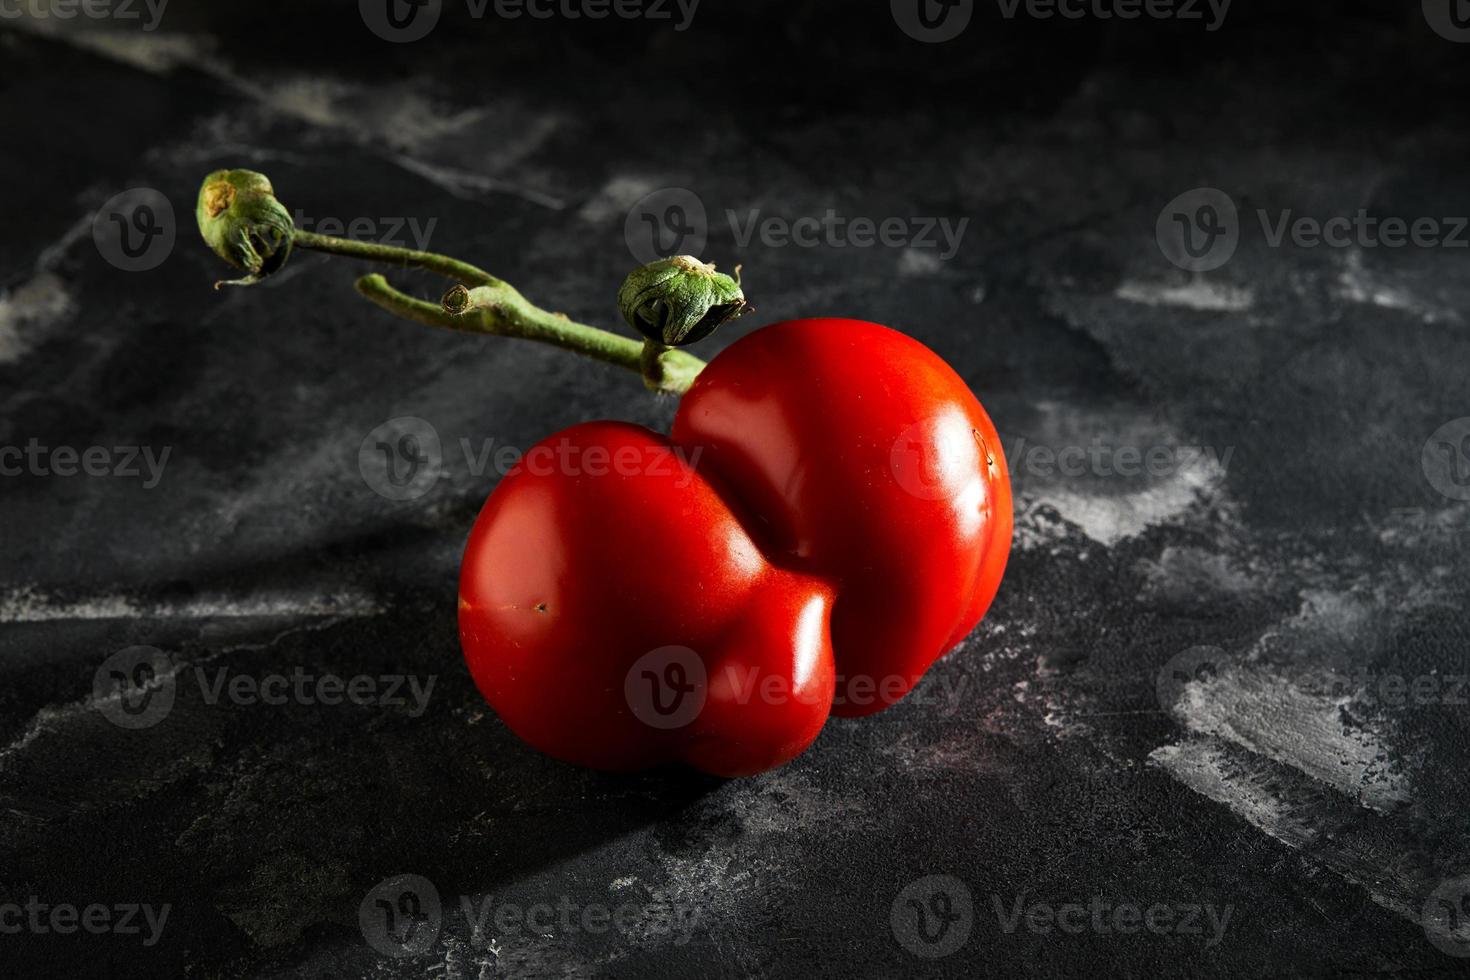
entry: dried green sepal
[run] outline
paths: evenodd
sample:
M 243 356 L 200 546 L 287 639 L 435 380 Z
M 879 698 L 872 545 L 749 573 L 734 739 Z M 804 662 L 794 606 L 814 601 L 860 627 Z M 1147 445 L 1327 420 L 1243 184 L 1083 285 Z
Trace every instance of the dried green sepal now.
M 294 219 L 276 197 L 268 177 L 257 172 L 237 169 L 216 171 L 208 175 L 201 186 L 196 211 L 198 226 L 205 241 L 214 252 L 231 265 L 248 273 L 243 279 L 222 282 L 215 285 L 247 285 L 255 283 L 283 267 L 290 254 L 294 230 Z
M 721 324 L 742 314 L 747 307 L 736 269 L 736 277 L 717 272 L 715 266 L 685 255 L 659 260 L 634 270 L 619 288 L 618 306 L 625 320 L 646 338 L 669 347 L 687 346 L 707 337 Z

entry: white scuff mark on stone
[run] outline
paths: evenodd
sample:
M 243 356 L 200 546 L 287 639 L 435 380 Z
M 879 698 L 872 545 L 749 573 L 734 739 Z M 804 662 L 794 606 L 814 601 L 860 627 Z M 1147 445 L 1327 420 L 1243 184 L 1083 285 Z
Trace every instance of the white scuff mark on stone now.
M 398 155 L 391 158 L 398 166 L 427 180 L 459 199 L 470 199 L 486 193 L 505 193 L 552 210 L 562 210 L 567 203 L 559 197 L 523 187 L 486 175 L 433 164 L 405 155 Z
M 729 843 L 714 841 L 662 851 L 655 856 L 667 881 L 649 885 L 647 907 L 673 911 L 688 930 L 696 934 L 716 933 L 716 940 L 730 924 L 743 918 L 750 904 L 770 902 L 772 891 L 794 888 L 784 873 L 791 867 L 791 852 L 807 847 L 812 832 L 850 826 L 849 818 L 871 813 L 868 801 L 839 794 L 789 767 L 732 783 L 700 805 L 717 824 L 737 823 L 738 831 Z M 733 965 L 740 974 L 763 974 L 767 951 L 751 949 L 737 955 Z M 668 944 L 670 936 L 635 926 L 629 937 L 641 945 Z
M 23 732 L 0 750 L 0 772 L 8 769 L 14 758 L 22 754 L 43 735 L 54 734 L 69 726 L 88 723 L 97 718 L 99 708 L 116 704 L 124 697 L 124 691 L 116 686 L 105 697 L 97 698 L 95 689 L 79 700 L 61 704 L 44 706 L 34 714 Z M 156 675 L 155 681 L 175 679 L 185 670 L 195 669 L 220 657 L 237 652 L 256 652 L 268 650 L 284 639 L 298 633 L 321 630 L 335 626 L 343 617 L 334 617 L 284 629 L 266 641 L 237 644 L 215 650 L 189 663 L 174 657 L 168 669 Z
M 1214 459 L 1203 459 L 1197 466 L 1177 471 L 1158 483 L 1135 492 L 1111 495 L 1090 493 L 1054 485 L 1036 492 L 1036 501 L 1052 506 L 1064 520 L 1075 525 L 1089 538 L 1106 547 L 1182 516 L 1203 501 L 1221 498 L 1225 469 Z
M 878 750 L 882 755 L 893 758 L 902 769 L 929 772 L 949 771 L 971 773 L 997 771 L 996 758 L 984 750 L 982 741 L 986 736 L 984 732 L 964 731 L 935 742 L 926 742 L 912 733 L 906 733 L 881 745 Z
M 838 797 L 813 783 L 807 778 L 786 770 L 776 770 L 763 783 L 759 791 L 742 796 L 731 809 L 737 816 L 746 831 L 757 834 L 786 834 L 821 828 L 838 816 L 851 816 L 864 813 L 867 809 L 865 801 Z
M 116 594 L 69 600 L 60 600 L 31 589 L 19 589 L 0 596 L 0 623 L 25 623 L 82 620 L 188 619 L 302 617 L 368 617 L 382 614 L 382 606 L 369 595 L 347 591 L 323 595 L 260 594 L 241 597 L 209 596 L 177 601 L 147 601 Z
M 78 242 L 90 234 L 95 214 L 91 213 L 79 217 L 62 236 L 38 254 L 33 277 L 10 291 L 0 293 L 0 364 L 16 363 L 42 340 L 49 329 L 65 321 L 75 308 L 64 282 L 52 271 L 58 261 Z
M 1056 526 L 1055 516 L 1077 527 L 1090 539 L 1107 546 L 1181 517 L 1203 505 L 1223 514 L 1234 510 L 1224 491 L 1225 474 L 1235 448 L 1192 444 L 1166 422 L 1130 404 L 1100 409 L 1047 400 L 1035 403 L 1036 419 L 1026 436 L 1005 439 L 1013 483 L 1026 505 L 1016 517 L 1016 547 L 1025 550 L 1056 542 L 1067 530 Z M 1135 454 L 1124 473 L 1118 472 L 1126 449 Z
M 36 264 L 37 271 L 52 270 L 56 264 L 77 242 L 89 237 L 96 217 L 96 212 L 88 212 L 78 218 L 68 230 L 56 241 L 42 250 L 37 257 Z
M 83 31 L 74 39 L 75 45 L 155 75 L 163 75 L 182 65 L 193 65 L 207 60 L 215 46 L 214 38 L 202 35 L 145 33 L 134 31 Z
M 1434 590 L 1412 586 L 1389 595 L 1364 596 L 1355 591 L 1308 590 L 1297 613 L 1261 635 L 1242 659 L 1219 662 L 1212 676 L 1189 680 L 1166 708 L 1192 732 L 1218 737 L 1256 754 L 1292 768 L 1376 812 L 1389 813 L 1412 800 L 1410 777 L 1402 768 L 1392 744 L 1393 729 L 1387 719 L 1358 710 L 1359 688 L 1369 681 L 1354 665 L 1370 663 L 1382 642 L 1384 610 L 1404 611 L 1434 603 Z M 1315 666 L 1310 671 L 1293 668 L 1304 659 Z
M 1297 678 L 1263 664 L 1227 664 L 1208 682 L 1194 681 L 1187 684 L 1173 709 L 1191 731 L 1217 736 L 1255 753 L 1290 766 L 1376 811 L 1389 812 L 1411 799 L 1408 777 L 1398 768 L 1386 734 L 1367 723 L 1352 720 L 1345 711 L 1353 699 L 1352 691 L 1309 691 L 1297 686 Z
M 898 263 L 898 275 L 905 277 L 920 277 L 937 275 L 943 269 L 943 261 L 934 251 L 911 248 L 906 248 L 901 252 Z
M 1463 318 L 1454 308 L 1423 300 L 1401 286 L 1384 283 L 1375 278 L 1364 266 L 1361 249 L 1353 249 L 1347 252 L 1338 279 L 1336 294 L 1347 301 L 1407 312 L 1418 316 L 1426 323 L 1446 322 L 1461 323 Z
M 1374 530 L 1379 541 L 1390 546 L 1419 548 L 1436 545 L 1443 547 L 1470 541 L 1470 504 L 1459 503 L 1441 509 L 1407 508 L 1391 512 L 1384 518 L 1374 522 Z
M 1252 290 L 1196 277 L 1183 285 L 1167 283 L 1126 280 L 1117 287 L 1114 297 L 1127 301 L 1155 307 L 1176 307 L 1208 312 L 1242 312 L 1250 310 L 1254 304 L 1254 295 Z
M 653 179 L 641 176 L 619 175 L 609 180 L 578 209 L 578 217 L 590 223 L 598 224 L 613 218 L 622 218 L 631 206 L 641 198 L 664 185 Z
M 139 2 L 131 7 L 144 23 L 118 21 L 118 26 L 107 28 L 81 26 L 85 21 L 78 22 L 74 4 L 70 16 L 60 15 L 54 9 L 46 16 L 7 18 L 7 26 L 90 52 L 155 75 L 163 75 L 180 65 L 199 65 L 207 62 L 215 47 L 215 40 L 207 35 L 158 32 L 152 29 L 138 29 L 147 25 L 147 6 Z M 59 7 L 57 0 L 51 0 L 50 7 Z
M 1158 747 L 1148 758 L 1193 791 L 1224 805 L 1256 827 L 1276 839 L 1299 847 L 1316 839 L 1318 831 L 1278 794 L 1279 790 L 1267 763 L 1260 762 L 1247 766 L 1234 757 L 1219 739 L 1197 735 L 1179 743 Z
M 257 96 L 264 105 L 279 113 L 320 127 L 349 128 L 374 135 L 404 149 L 422 145 L 458 134 L 486 117 L 490 110 L 480 107 L 445 112 L 435 101 L 421 93 L 399 86 L 363 86 L 318 76 L 297 75 L 285 77 L 271 85 L 257 89 Z
M 11 758 L 23 752 L 38 738 L 46 732 L 54 730 L 64 724 L 68 719 L 93 708 L 94 703 L 88 700 L 65 705 L 43 707 L 33 716 L 23 732 L 9 744 L 0 749 L 0 772 L 5 771 Z
M 1152 752 L 1148 759 L 1190 790 L 1221 804 L 1254 827 L 1288 847 L 1306 852 L 1314 862 L 1351 884 L 1363 888 L 1375 903 L 1413 922 L 1420 922 L 1420 908 L 1408 898 L 1423 890 L 1411 865 L 1385 867 L 1374 859 L 1374 849 L 1361 847 L 1350 837 L 1341 841 L 1329 830 L 1335 822 L 1329 812 L 1332 805 L 1304 787 L 1293 784 L 1291 776 L 1270 760 L 1241 753 L 1213 737 L 1193 736 L 1177 744 L 1161 746 Z
M 179 67 L 189 67 L 213 78 L 271 112 L 319 127 L 340 130 L 362 143 L 384 144 L 402 151 L 451 139 L 488 117 L 493 109 L 479 106 L 446 112 L 431 98 L 398 84 L 360 85 L 316 75 L 283 75 L 264 83 L 239 75 L 231 64 L 216 56 L 216 40 L 209 36 L 76 28 L 55 19 L 20 22 L 24 29 L 156 75 L 165 75 Z M 566 203 L 555 196 L 486 175 L 445 167 L 399 153 L 393 161 L 461 198 L 486 191 L 506 193 L 557 211 Z M 559 117 L 542 115 L 530 122 L 510 146 L 502 145 L 494 159 L 502 170 L 535 150 L 563 123 Z
M 1140 561 L 1139 570 L 1145 575 L 1147 595 L 1193 601 L 1208 595 L 1241 596 L 1260 591 L 1265 576 L 1258 571 L 1238 565 L 1227 555 L 1209 551 L 1199 547 L 1170 545 L 1165 547 L 1156 559 Z
M 0 363 L 16 363 L 33 347 L 47 328 L 59 322 L 71 312 L 73 305 L 62 280 L 51 272 L 42 271 L 13 290 L 0 294 Z

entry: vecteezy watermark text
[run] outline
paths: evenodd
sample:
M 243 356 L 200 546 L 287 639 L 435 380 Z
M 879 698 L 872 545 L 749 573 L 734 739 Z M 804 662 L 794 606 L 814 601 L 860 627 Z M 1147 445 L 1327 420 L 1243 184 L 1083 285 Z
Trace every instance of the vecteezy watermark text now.
M 150 446 L 92 446 L 81 448 L 70 446 L 45 446 L 36 438 L 32 438 L 23 446 L 0 446 L 0 477 L 14 477 L 25 475 L 40 477 L 69 477 L 80 476 L 134 478 L 143 477 L 142 487 L 153 490 L 160 482 L 172 448 L 166 446 L 159 451 Z
M 647 477 L 672 480 L 675 486 L 686 487 L 695 479 L 695 471 L 703 452 L 703 446 L 690 449 L 677 445 L 622 446 L 615 449 L 596 445 L 582 445 L 563 438 L 541 442 L 528 450 L 487 437 L 477 441 L 461 436 L 456 447 L 469 476 L 480 477 L 491 471 L 502 478 L 518 471 L 532 476 Z M 358 466 L 365 483 L 375 492 L 389 500 L 402 501 L 424 496 L 446 476 L 455 454 L 446 452 L 437 430 L 429 421 L 413 416 L 400 416 L 375 427 L 359 445 Z
M 772 215 L 762 218 L 761 209 L 751 209 L 743 218 L 737 211 L 727 210 L 725 214 L 738 246 L 746 249 L 754 237 L 766 248 L 798 247 L 859 248 L 883 247 L 939 250 L 936 257 L 946 262 L 956 254 L 969 222 L 968 216 L 953 222 L 948 217 L 888 217 L 877 219 L 864 216 L 846 216 L 829 207 L 821 216 L 805 215 L 793 219 Z
M 1214 32 L 1222 26 L 1231 6 L 1231 0 L 995 0 L 1002 17 L 1010 21 L 1020 15 L 1041 20 L 1056 18 L 1071 20 L 1091 19 L 1100 21 L 1149 19 L 1203 22 L 1206 32 Z
M 1127 21 L 1146 19 L 1202 23 L 1206 32 L 1214 32 L 1222 26 L 1228 13 L 1232 0 L 994 0 L 1000 16 L 1009 21 L 1022 16 L 1038 20 L 1064 19 L 1069 20 Z M 973 17 L 976 0 L 890 0 L 890 11 L 895 22 L 910 38 L 927 43 L 940 43 L 954 39 L 964 32 Z
M 565 894 L 541 901 L 521 902 L 460 895 L 458 908 L 469 930 L 470 944 L 477 948 L 490 948 L 500 939 L 528 933 L 537 937 L 604 934 L 612 929 L 624 935 L 671 936 L 674 946 L 686 945 L 703 920 L 700 906 L 665 901 L 619 902 L 582 901 Z M 444 928 L 445 912 L 437 887 L 424 876 L 404 874 L 387 878 L 371 888 L 359 905 L 358 916 L 361 932 L 369 945 L 383 955 L 399 958 L 423 954 L 434 945 Z
M 747 249 L 753 241 L 768 249 L 791 248 L 868 249 L 872 248 L 909 249 L 931 253 L 944 262 L 956 256 L 971 219 L 964 217 L 845 214 L 830 206 L 820 213 L 772 214 L 759 207 L 746 210 L 725 209 L 724 220 L 738 248 Z M 700 255 L 708 240 L 710 227 L 704 202 L 691 190 L 680 187 L 663 187 L 643 195 L 630 208 L 624 220 L 625 241 L 637 262 L 646 263 L 678 254 Z
M 30 895 L 24 903 L 15 901 L 0 903 L 0 934 L 50 934 L 67 935 L 83 932 L 95 935 L 137 936 L 146 934 L 142 941 L 143 946 L 152 947 L 159 941 L 172 907 L 168 902 L 155 907 L 146 903 L 91 903 L 81 906 L 71 903 L 53 903 L 42 901 L 37 895 Z
M 386 245 L 426 250 L 439 219 L 435 217 L 422 221 L 416 217 L 374 217 L 360 216 L 345 220 L 337 217 L 312 218 L 299 208 L 293 214 L 294 227 L 299 231 L 309 231 L 324 235 L 343 237 Z
M 492 17 L 503 21 L 536 20 L 600 21 L 608 19 L 641 20 L 657 24 L 672 24 L 673 31 L 684 32 L 691 25 L 701 0 L 464 0 L 464 11 L 476 21 Z M 381 39 L 395 43 L 407 43 L 423 39 L 434 30 L 444 11 L 444 0 L 359 0 L 359 11 L 365 26 Z
M 1206 948 L 1216 946 L 1223 937 L 1235 908 L 1230 903 L 1218 908 L 1210 903 L 1151 903 L 1117 902 L 1096 894 L 1086 902 L 1026 903 L 1019 895 L 1007 902 L 994 893 L 990 898 L 998 921 L 1004 933 L 1010 934 L 1023 927 L 1029 932 L 1045 935 L 1055 932 L 1071 935 L 1090 933 L 1102 935 L 1147 933 L 1152 935 L 1202 937 Z
M 1198 470 L 1223 472 L 1227 469 L 1234 452 L 1233 445 L 1221 451 L 1212 446 L 1184 446 L 1160 444 L 1147 446 L 1107 444 L 1097 441 L 1085 446 L 1078 444 L 1061 446 L 1033 445 L 1028 447 L 1024 438 L 1018 438 L 1009 444 L 1008 463 L 1011 472 L 1043 476 L 1084 477 L 1133 477 L 1144 476 L 1161 477 Z
M 1235 910 L 1231 904 L 1118 901 L 1099 894 L 1084 900 L 1054 902 L 1028 901 L 1022 896 L 1003 897 L 992 892 L 988 899 L 1001 931 L 1008 935 L 1023 929 L 1036 935 L 1136 935 L 1201 937 L 1206 948 L 1220 944 Z M 908 883 L 894 898 L 890 910 L 890 924 L 897 943 L 918 957 L 933 959 L 950 955 L 967 943 L 977 915 L 973 896 L 966 882 L 950 874 L 933 874 Z
M 559 896 L 556 902 L 535 902 L 528 904 L 505 901 L 497 902 L 490 895 L 476 902 L 469 896 L 460 896 L 461 910 L 471 929 L 471 944 L 478 947 L 488 946 L 495 938 L 523 933 L 535 935 L 588 933 L 595 935 L 614 930 L 626 936 L 635 932 L 671 936 L 675 946 L 686 945 L 701 922 L 702 910 L 698 907 L 666 902 L 625 902 L 615 905 L 599 902 L 578 902 L 566 895 Z
M 719 690 L 721 703 L 776 705 L 796 704 L 809 706 L 827 703 L 827 690 L 819 684 L 801 684 L 789 673 L 762 670 L 759 666 L 724 665 L 711 676 L 700 654 L 688 647 L 673 644 L 652 650 L 635 661 L 624 674 L 624 698 L 634 716 L 648 726 L 665 731 L 693 724 L 703 710 L 711 689 Z M 968 676 L 944 672 L 930 675 L 920 684 L 910 675 L 837 674 L 830 704 L 834 706 L 870 707 L 876 704 L 891 705 L 906 697 L 916 705 L 957 705 L 968 689 Z
M 94 675 L 92 703 L 111 723 L 126 729 L 152 728 L 168 716 L 177 698 L 180 676 L 194 676 L 202 702 L 213 707 L 223 702 L 239 706 L 352 706 L 404 709 L 410 717 L 419 718 L 426 709 L 438 677 L 393 673 L 344 676 L 295 666 L 287 673 L 275 672 L 259 676 L 229 672 L 228 668 L 182 667 L 170 656 L 154 647 L 138 646 L 118 651 L 104 661 Z
M 1323 215 L 1300 214 L 1291 208 L 1272 210 L 1257 208 L 1254 213 L 1265 245 L 1273 249 L 1288 245 L 1298 248 L 1364 249 L 1435 248 L 1458 249 L 1470 247 L 1470 216 L 1407 216 L 1377 215 L 1362 207 L 1351 214 Z M 1232 259 L 1244 230 L 1236 204 L 1230 196 L 1217 188 L 1199 187 L 1178 195 L 1161 210 L 1156 222 L 1156 240 L 1161 251 L 1172 264 L 1191 272 L 1212 271 Z
M 37 20 L 70 20 L 80 17 L 93 20 L 106 20 L 133 21 L 146 19 L 141 29 L 150 32 L 159 26 L 169 0 L 0 0 L 0 19 L 12 19 L 27 18 Z
M 1462 707 L 1470 704 L 1470 673 L 1424 673 L 1412 674 L 1359 667 L 1347 670 L 1335 669 L 1327 672 L 1324 685 L 1328 694 L 1337 697 L 1371 694 L 1379 704 L 1392 707 L 1415 706 L 1419 707 L 1438 706 Z

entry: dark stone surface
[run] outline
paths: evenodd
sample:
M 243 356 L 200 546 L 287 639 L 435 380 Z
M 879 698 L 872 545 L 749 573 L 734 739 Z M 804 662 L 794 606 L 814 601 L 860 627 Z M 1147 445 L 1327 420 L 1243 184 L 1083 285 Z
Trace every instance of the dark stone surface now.
M 0 186 L 6 187 L 0 268 L 0 446 L 169 448 L 161 477 L 0 477 L 0 900 L 170 907 L 161 935 L 0 933 L 0 975 L 19 977 L 1414 976 L 1464 975 L 1470 945 L 1436 932 L 1470 868 L 1466 814 L 1468 505 L 1435 490 L 1420 461 L 1431 432 L 1470 411 L 1465 249 L 1271 246 L 1254 213 L 1442 218 L 1470 213 L 1464 118 L 1469 47 L 1436 36 L 1415 4 L 1238 5 L 1216 32 L 1196 23 L 1004 19 L 982 4 L 964 35 L 943 45 L 911 41 L 880 5 L 704 3 L 687 32 L 648 22 L 473 21 L 457 3 L 427 41 L 379 43 L 349 4 L 172 2 L 155 32 L 120 20 L 0 20 Z M 286 203 L 314 218 L 433 221 L 430 246 L 489 267 L 549 306 L 604 323 L 630 259 L 622 228 L 630 204 L 660 186 L 689 187 L 710 213 L 708 258 L 744 267 L 756 314 L 721 333 L 706 354 L 766 321 L 806 314 L 856 315 L 905 329 L 947 358 L 981 396 L 1011 451 L 1019 517 L 1011 568 L 993 613 L 911 700 L 867 721 L 833 720 L 811 751 L 778 772 L 727 783 L 677 771 L 618 778 L 555 764 L 512 738 L 474 692 L 456 649 L 454 582 L 462 539 L 495 477 L 466 463 L 458 440 L 518 447 L 592 416 L 666 426 L 672 412 L 625 375 L 551 351 L 396 322 L 355 297 L 351 264 L 303 254 L 266 286 L 213 293 L 223 269 L 196 239 L 190 212 L 200 176 L 226 164 L 268 170 Z M 959 250 L 740 245 L 724 213 L 969 219 Z M 409 676 L 434 686 L 421 715 L 408 706 L 210 703 L 196 681 L 293 673 Z M 1221 188 L 1241 209 L 1241 247 L 1222 268 L 1192 276 L 1164 260 L 1154 223 L 1170 199 L 1200 185 Z M 387 501 L 359 473 L 358 446 L 387 418 L 428 419 L 443 438 L 445 479 L 414 501 Z M 128 273 L 106 261 L 91 232 L 104 201 L 131 187 L 152 187 L 172 201 L 178 241 L 155 269 Z M 151 728 L 118 728 L 93 699 L 94 675 L 112 653 L 140 644 L 173 657 L 175 703 Z M 402 873 L 432 881 L 444 912 L 422 955 L 392 960 L 366 941 L 357 910 L 375 884 Z M 1007 925 L 1018 904 L 1228 909 L 1224 933 L 1121 932 L 1089 914 L 1074 933 Z M 1150 475 L 1056 474 L 1027 450 L 1212 447 L 1215 458 Z M 944 958 L 911 937 L 910 884 L 952 875 L 974 902 L 965 943 Z M 634 909 L 620 929 L 472 927 L 460 902 Z M 437 295 L 431 276 L 399 275 L 406 289 Z

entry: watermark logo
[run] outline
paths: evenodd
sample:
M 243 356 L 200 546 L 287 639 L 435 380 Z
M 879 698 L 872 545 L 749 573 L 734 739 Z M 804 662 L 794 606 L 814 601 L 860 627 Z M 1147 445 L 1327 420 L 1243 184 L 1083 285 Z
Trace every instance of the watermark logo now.
M 127 272 L 149 271 L 161 265 L 171 254 L 176 238 L 177 224 L 171 203 L 162 193 L 152 188 L 140 187 L 127 190 L 109 199 L 95 215 L 92 228 L 94 241 L 101 256 L 114 267 Z
M 964 492 L 973 484 L 973 475 L 979 467 L 990 468 L 996 466 L 994 453 L 1000 448 L 989 446 L 981 434 L 964 420 L 941 417 L 911 424 L 899 434 L 890 448 L 890 470 L 899 486 L 914 497 L 925 500 L 951 499 Z
M 683 254 L 700 256 L 707 244 L 708 220 L 703 202 L 693 191 L 680 187 L 659 188 L 643 196 L 628 211 L 624 225 L 625 240 L 631 253 L 639 264 L 648 264 L 662 258 Z
M 1457 43 L 1470 42 L 1470 3 L 1465 0 L 1422 0 L 1422 8 L 1425 19 L 1434 32 L 1447 40 Z
M 942 43 L 956 38 L 967 28 L 974 13 L 974 0 L 890 0 L 890 8 L 894 21 L 904 33 L 915 40 L 925 43 Z
M 973 897 L 967 885 L 953 875 L 937 874 L 921 878 L 908 884 L 894 898 L 890 912 L 890 924 L 894 937 L 903 948 L 916 956 L 927 959 L 938 959 L 954 953 L 968 940 L 974 925 Z
M 1159 706 L 1165 713 L 1176 714 L 1181 701 L 1185 699 L 1189 686 L 1193 684 L 1208 684 L 1215 679 L 1224 663 L 1224 651 L 1215 646 L 1201 645 L 1189 648 L 1173 656 L 1161 669 L 1156 678 L 1156 693 Z
M 436 943 L 443 927 L 443 913 L 439 893 L 432 882 L 420 875 L 402 874 L 385 879 L 368 892 L 359 905 L 358 918 L 360 929 L 367 943 L 378 952 L 391 958 L 404 958 L 423 955 Z
M 1430 895 L 1423 906 L 1421 920 L 1426 936 L 1435 947 L 1448 955 L 1461 958 L 1470 957 L 1470 875 L 1443 881 Z
M 1240 232 L 1237 209 L 1232 199 L 1220 189 L 1199 186 L 1172 199 L 1161 211 L 1156 222 L 1156 240 L 1163 255 L 1174 265 L 1191 272 L 1211 271 L 1225 264 L 1234 254 L 1238 245 Z
M 405 501 L 421 497 L 436 485 L 443 472 L 443 455 L 439 436 L 435 427 L 424 419 L 412 416 L 401 416 L 386 421 L 369 432 L 359 447 L 358 459 L 359 471 L 369 487 L 384 498 L 395 501 Z
M 383 40 L 392 43 L 409 43 L 423 39 L 435 28 L 442 14 L 442 0 L 359 0 L 359 10 L 363 21 L 370 31 Z
M 177 692 L 172 659 L 162 651 L 148 646 L 134 646 L 118 651 L 107 658 L 94 674 L 92 702 L 108 721 L 121 728 L 135 730 L 150 728 L 164 719 L 172 709 Z
M 1426 441 L 1421 451 L 1421 467 L 1431 486 L 1447 498 L 1463 501 L 1470 500 L 1470 417 L 1461 417 L 1442 424 Z
M 625 699 L 635 717 L 649 727 L 662 730 L 681 728 L 693 722 L 704 708 L 708 688 L 706 668 L 702 660 L 694 650 L 683 646 L 672 645 L 656 649 L 639 658 L 628 670 L 624 683 Z

